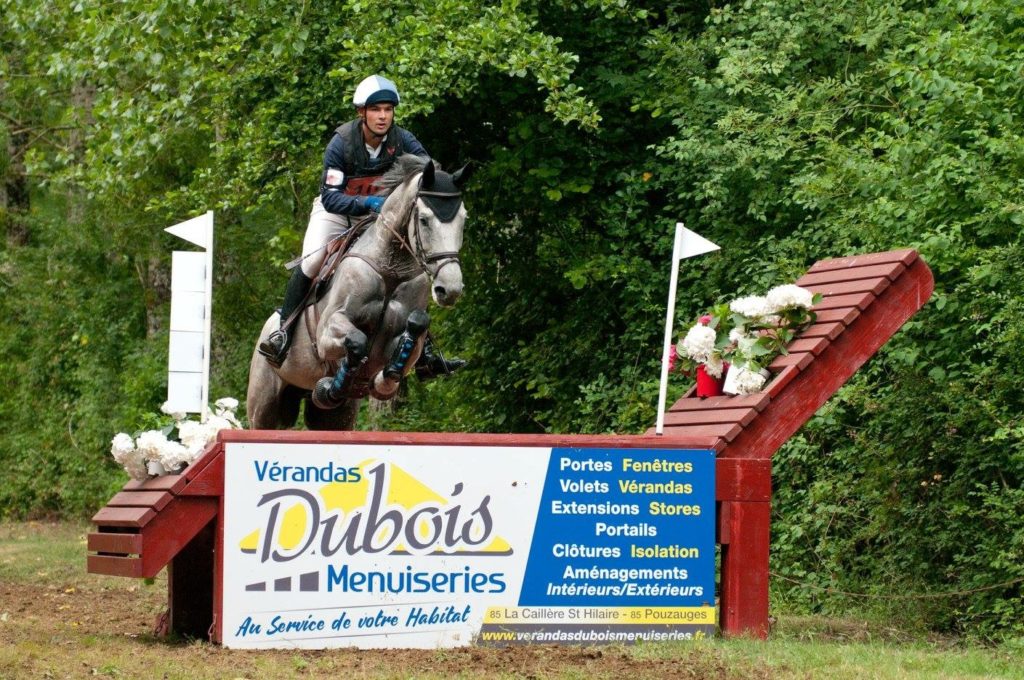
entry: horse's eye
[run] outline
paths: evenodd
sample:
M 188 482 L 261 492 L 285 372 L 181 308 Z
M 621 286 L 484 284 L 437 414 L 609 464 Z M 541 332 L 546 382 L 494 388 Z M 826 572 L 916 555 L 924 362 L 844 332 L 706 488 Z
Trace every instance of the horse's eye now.
M 429 217 L 421 215 L 419 219 L 420 220 L 420 224 L 425 227 L 429 226 L 430 222 Z

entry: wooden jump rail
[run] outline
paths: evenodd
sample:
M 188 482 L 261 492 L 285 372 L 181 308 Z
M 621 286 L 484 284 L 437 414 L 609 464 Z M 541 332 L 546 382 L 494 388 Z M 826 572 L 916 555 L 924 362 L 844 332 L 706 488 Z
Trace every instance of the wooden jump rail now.
M 224 443 L 259 442 L 569 447 L 694 448 L 715 450 L 718 541 L 723 546 L 719 619 L 724 634 L 751 634 L 764 638 L 768 631 L 768 573 L 772 456 L 929 298 L 933 289 L 932 272 L 913 249 L 819 261 L 796 283 L 825 297 L 815 308 L 818 320 L 787 347 L 789 354 L 776 359 L 769 368 L 774 375 L 762 392 L 746 396 L 699 399 L 688 395 L 676 402 L 666 416 L 665 435 L 548 435 L 355 432 L 226 431 L 184 474 L 130 483 L 92 518 L 97 530 L 88 536 L 88 569 L 91 573 L 150 578 L 168 565 L 170 628 L 180 633 L 220 640 L 221 595 L 224 469 Z

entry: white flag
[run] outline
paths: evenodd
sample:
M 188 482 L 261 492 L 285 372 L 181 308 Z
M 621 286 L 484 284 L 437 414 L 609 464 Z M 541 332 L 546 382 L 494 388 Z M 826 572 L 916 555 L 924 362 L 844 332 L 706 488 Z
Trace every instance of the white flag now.
M 213 211 L 209 211 L 204 214 L 173 226 L 165 229 L 165 231 L 181 238 L 205 249 L 209 249 L 212 240 L 213 220 Z
M 683 259 L 711 252 L 720 249 L 720 246 L 708 240 L 679 223 L 678 225 L 681 232 L 681 240 L 680 247 L 676 250 L 677 254 L 677 261 Z

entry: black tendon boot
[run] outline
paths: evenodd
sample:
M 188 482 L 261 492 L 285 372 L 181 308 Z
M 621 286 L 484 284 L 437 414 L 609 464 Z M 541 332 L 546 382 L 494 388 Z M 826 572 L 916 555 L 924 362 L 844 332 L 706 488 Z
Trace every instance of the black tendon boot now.
M 292 327 L 295 321 L 285 324 L 306 297 L 313 279 L 306 277 L 300 268 L 296 267 L 287 285 L 284 301 L 280 310 L 280 319 L 281 327 L 270 334 L 265 341 L 260 343 L 258 350 L 273 367 L 279 368 L 286 358 L 292 337 Z
M 415 367 L 416 377 L 422 381 L 426 381 L 436 377 L 449 375 L 462 368 L 468 363 L 464 360 L 457 358 L 446 359 L 433 345 L 431 336 L 427 333 L 421 353 Z

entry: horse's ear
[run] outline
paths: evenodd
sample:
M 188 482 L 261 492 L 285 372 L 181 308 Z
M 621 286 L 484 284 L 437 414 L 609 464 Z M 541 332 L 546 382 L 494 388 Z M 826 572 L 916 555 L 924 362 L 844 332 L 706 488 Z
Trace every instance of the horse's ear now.
M 421 180 L 421 188 L 429 189 L 434 184 L 435 178 L 435 172 L 434 165 L 432 160 L 428 160 L 424 168 Z
M 463 167 L 458 170 L 452 175 L 452 179 L 456 186 L 460 188 L 464 185 L 473 174 L 474 168 L 470 162 L 467 162 Z

